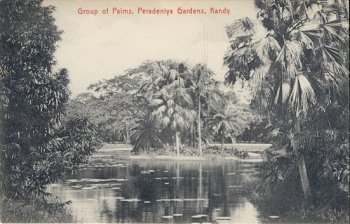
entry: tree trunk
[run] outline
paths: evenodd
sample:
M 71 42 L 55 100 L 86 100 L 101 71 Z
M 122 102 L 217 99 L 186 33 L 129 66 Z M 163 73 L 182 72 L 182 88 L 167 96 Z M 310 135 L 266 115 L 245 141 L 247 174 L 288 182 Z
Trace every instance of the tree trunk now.
M 199 155 L 202 156 L 202 151 L 201 136 L 202 138 L 201 133 L 201 117 L 200 119 L 201 113 L 201 105 L 200 96 L 199 94 L 198 105 L 198 141 Z
M 129 123 L 125 122 L 125 126 L 126 138 L 125 140 L 128 145 L 130 143 L 130 139 L 129 130 L 128 124 Z
M 190 129 L 190 144 L 194 149 L 195 147 L 195 137 L 194 128 L 194 124 L 195 123 L 191 122 Z
M 349 1 L 345 0 L 342 0 L 342 3 L 345 11 L 346 19 L 349 19 L 349 14 L 348 16 L 349 10 Z
M 271 125 L 271 116 L 269 110 L 267 113 L 268 123 L 268 125 Z
M 304 157 L 302 154 L 299 158 L 298 163 L 299 173 L 302 187 L 304 194 L 305 199 L 308 201 L 311 199 L 311 190 L 308 177 L 305 161 Z
M 224 153 L 224 137 L 225 139 L 224 134 L 222 134 L 221 143 L 221 150 L 222 156 Z
M 179 152 L 180 142 L 180 138 L 179 134 L 181 134 L 177 131 L 176 130 L 175 137 L 175 144 L 177 156 L 179 156 Z
M 310 200 L 312 195 L 307 172 L 304 155 L 301 154 L 299 157 L 298 161 L 298 165 L 300 178 L 301 183 L 305 199 L 308 201 Z M 300 123 L 298 118 L 296 118 L 296 133 L 300 133 L 301 129 L 300 127 Z M 294 150 L 298 150 L 297 147 L 299 147 L 299 144 L 293 144 L 293 148 Z

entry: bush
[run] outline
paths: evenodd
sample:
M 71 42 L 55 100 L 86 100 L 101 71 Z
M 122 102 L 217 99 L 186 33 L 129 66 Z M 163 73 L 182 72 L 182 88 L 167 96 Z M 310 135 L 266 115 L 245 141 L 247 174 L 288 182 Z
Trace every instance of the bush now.
M 156 149 L 153 151 L 158 155 L 168 155 L 166 156 L 172 155 L 176 155 L 176 151 L 174 147 L 174 146 L 168 144 L 164 144 L 163 147 Z
M 30 222 L 35 223 L 71 223 L 76 222 L 72 214 L 70 209 L 67 204 L 58 201 L 51 198 L 49 198 L 49 202 L 40 198 L 33 198 L 30 200 L 25 201 L 11 200 L 2 200 L 0 206 L 0 221 L 4 223 L 26 223 Z
M 191 147 L 186 145 L 182 145 L 180 148 L 180 150 L 179 150 L 181 155 L 189 156 L 193 156 L 198 155 L 199 150 L 196 148 Z
M 338 177 L 319 179 L 318 173 L 312 173 L 313 169 L 309 169 L 310 173 L 313 195 L 310 201 L 305 200 L 301 186 L 300 181 L 298 166 L 296 162 L 297 157 L 293 151 L 277 150 L 272 147 L 265 152 L 268 162 L 263 163 L 260 167 L 260 180 L 255 184 L 255 188 L 250 195 L 250 199 L 256 204 L 263 213 L 270 214 L 277 214 L 299 222 L 334 223 L 349 223 L 349 209 L 348 182 L 342 182 L 342 177 L 337 181 Z M 317 172 L 325 174 L 325 170 L 320 169 Z M 346 185 L 347 189 L 341 188 L 342 184 Z M 313 162 L 312 159 L 307 157 L 309 163 Z M 317 158 L 315 154 L 312 158 Z
M 48 142 L 36 147 L 30 147 L 26 148 L 26 145 L 13 143 L 1 145 L 1 150 L 0 152 L 2 164 L 0 171 L 1 177 L 0 188 L 4 196 L 12 198 L 18 198 L 23 199 L 27 198 L 32 194 L 43 194 L 47 185 L 56 181 L 61 178 L 66 168 L 72 168 L 82 162 L 86 162 L 89 156 L 100 146 L 101 142 L 96 136 L 96 129 L 94 125 L 89 122 L 86 118 L 77 118 L 69 121 L 47 139 Z
M 215 145 L 213 146 L 208 146 L 203 149 L 204 154 L 210 154 L 226 156 L 236 156 L 242 158 L 246 158 L 248 157 L 248 153 L 244 151 L 241 151 L 234 147 L 224 146 L 223 148 L 220 146 Z
M 240 158 L 246 158 L 248 157 L 248 153 L 243 151 L 241 151 L 234 147 L 224 147 L 223 149 L 219 146 L 213 145 L 215 146 L 209 146 L 203 147 L 203 154 L 206 155 L 228 156 L 236 156 Z M 176 155 L 176 151 L 173 145 L 165 144 L 162 148 L 154 149 L 154 153 L 158 155 Z M 187 145 L 182 145 L 180 148 L 180 155 L 187 156 L 198 156 L 199 154 L 199 150 L 198 148 L 194 148 Z

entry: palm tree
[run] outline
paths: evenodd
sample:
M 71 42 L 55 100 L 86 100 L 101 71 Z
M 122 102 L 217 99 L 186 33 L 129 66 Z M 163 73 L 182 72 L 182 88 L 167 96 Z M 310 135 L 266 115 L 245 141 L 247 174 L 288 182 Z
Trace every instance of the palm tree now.
M 261 107 L 267 111 L 272 111 L 291 119 L 293 124 L 290 144 L 299 155 L 298 161 L 299 173 L 304 194 L 307 200 L 312 196 L 305 161 L 305 154 L 298 149 L 303 148 L 297 138 L 307 127 L 303 125 L 313 107 L 325 107 L 329 104 L 338 100 L 334 97 L 347 85 L 349 73 L 347 69 L 349 62 L 345 58 L 348 53 L 348 19 L 343 6 L 336 1 L 332 5 L 321 0 L 308 1 L 304 0 L 295 1 L 257 1 L 256 4 L 259 9 L 258 18 L 267 31 L 267 36 L 259 39 L 256 34 L 255 24 L 248 18 L 237 20 L 232 25 L 227 27 L 227 33 L 231 41 L 231 48 L 224 60 L 230 70 L 226 77 L 226 82 L 235 82 L 237 77 L 252 81 L 256 96 L 259 100 Z M 312 14 L 311 7 L 320 9 Z
M 223 152 L 224 146 L 224 142 L 225 138 L 231 138 L 233 142 L 234 137 L 242 133 L 245 129 L 249 127 L 249 125 L 254 119 L 253 114 L 245 107 L 240 105 L 234 104 L 227 104 L 223 110 L 217 112 L 209 119 L 208 124 L 217 135 L 218 133 L 221 137 L 221 148 Z
M 137 120 L 135 125 L 134 126 L 131 130 L 132 133 L 131 138 L 131 142 L 133 146 L 133 152 L 138 152 L 142 150 L 147 150 L 148 152 L 151 148 L 155 148 L 160 146 L 161 144 L 160 133 L 156 122 L 152 117 L 150 114 L 145 114 L 141 119 Z
M 214 73 L 209 69 L 208 69 L 206 65 L 197 64 L 192 70 L 189 82 L 191 86 L 193 96 L 197 103 L 197 121 L 198 143 L 199 153 L 202 157 L 202 129 L 201 125 L 202 121 L 202 109 L 203 103 L 206 103 L 209 110 L 211 101 L 219 100 L 223 98 L 223 94 L 218 88 L 219 82 L 213 79 Z
M 185 89 L 180 87 L 175 84 L 167 86 L 160 90 L 158 97 L 154 99 L 153 103 L 156 107 L 152 114 L 158 122 L 159 126 L 163 128 L 170 128 L 175 134 L 175 147 L 178 156 L 179 154 L 179 149 L 181 142 L 180 135 L 181 131 L 189 129 L 192 122 L 194 121 L 196 114 L 194 110 L 190 109 L 192 105 L 192 100 L 190 96 Z
M 192 108 L 193 106 L 193 102 L 188 88 L 185 87 L 185 78 L 188 74 L 187 70 L 184 64 L 179 64 L 172 61 L 161 61 L 157 62 L 151 63 L 146 67 L 148 71 L 152 73 L 152 79 L 141 88 L 144 95 L 153 109 L 152 115 L 157 122 L 160 128 L 169 128 L 174 132 L 175 140 L 175 147 L 178 156 L 179 154 L 179 148 L 181 143 L 181 139 L 180 135 L 182 131 L 189 129 L 192 122 L 194 121 L 196 113 Z

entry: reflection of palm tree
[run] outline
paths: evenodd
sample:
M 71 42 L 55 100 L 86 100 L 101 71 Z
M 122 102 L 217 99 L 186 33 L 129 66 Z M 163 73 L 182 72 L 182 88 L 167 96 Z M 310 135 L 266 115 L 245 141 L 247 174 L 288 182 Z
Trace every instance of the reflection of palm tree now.
M 220 134 L 221 138 L 221 145 L 222 151 L 224 144 L 224 139 L 230 137 L 233 142 L 235 136 L 243 132 L 245 128 L 248 128 L 250 123 L 254 118 L 251 112 L 246 108 L 239 105 L 227 105 L 223 110 L 218 112 L 213 116 L 209 120 L 208 124 L 212 129 L 215 133 Z
M 180 182 L 180 165 L 178 160 L 176 163 L 176 191 L 177 193 L 176 198 L 179 198 L 180 196 L 179 192 L 180 192 L 179 184 Z
M 101 213 L 100 211 L 101 216 L 105 215 L 109 223 L 113 222 L 113 215 L 112 215 L 113 213 L 109 208 L 108 204 L 106 200 L 103 200 L 102 202 L 102 206 Z
M 199 172 L 198 179 L 198 190 L 197 199 L 202 199 L 203 197 L 202 198 L 203 184 L 203 175 L 202 164 L 200 161 L 199 167 L 198 174 Z M 200 212 L 202 212 L 202 202 L 201 200 L 197 200 L 197 213 Z
M 221 195 L 223 202 L 223 215 L 225 216 L 229 216 L 229 208 L 227 198 L 227 184 L 228 184 L 226 180 L 226 165 L 225 163 L 222 167 L 221 165 L 222 177 L 223 181 L 222 190 L 221 189 L 222 195 Z

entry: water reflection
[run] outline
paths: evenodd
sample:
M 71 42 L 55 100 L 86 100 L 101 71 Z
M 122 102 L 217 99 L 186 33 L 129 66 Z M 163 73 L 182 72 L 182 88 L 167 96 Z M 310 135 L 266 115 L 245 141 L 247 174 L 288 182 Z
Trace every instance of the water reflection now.
M 127 162 L 123 161 L 117 164 L 104 165 L 93 163 L 68 176 L 66 180 L 59 184 L 55 184 L 49 187 L 49 191 L 64 199 L 72 201 L 72 210 L 80 222 L 149 223 L 179 223 L 202 222 L 229 223 L 259 223 L 259 214 L 255 207 L 239 194 L 241 188 L 251 182 L 254 178 L 255 169 L 253 164 L 238 162 L 215 162 L 203 161 L 199 162 L 179 161 L 159 161 Z

